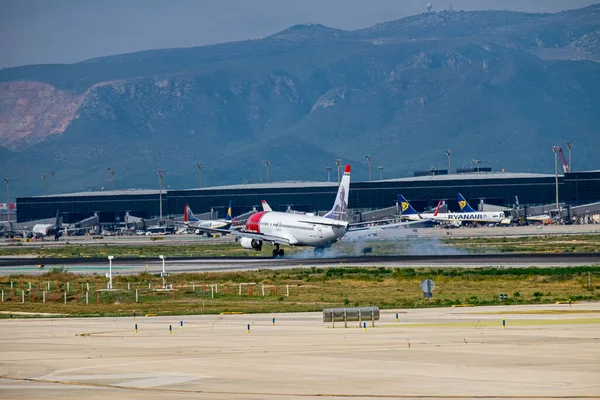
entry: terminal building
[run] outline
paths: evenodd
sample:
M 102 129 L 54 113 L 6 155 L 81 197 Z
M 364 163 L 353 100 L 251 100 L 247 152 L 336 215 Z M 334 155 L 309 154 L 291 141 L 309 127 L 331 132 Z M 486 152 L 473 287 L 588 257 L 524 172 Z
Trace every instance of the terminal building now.
M 248 184 L 181 190 L 134 190 L 87 192 L 17 198 L 17 222 L 25 222 L 52 217 L 59 211 L 64 223 L 73 223 L 97 215 L 101 223 L 123 222 L 129 216 L 146 219 L 157 218 L 160 214 L 162 204 L 162 216 L 182 216 L 185 203 L 189 205 L 195 214 L 211 212 L 214 217 L 224 217 L 228 202 L 232 199 L 234 216 L 260 208 L 261 200 L 266 200 L 275 211 L 293 210 L 307 212 L 327 211 L 332 207 L 337 190 L 337 182 L 273 182 L 258 184 Z M 395 206 L 398 194 L 403 194 L 418 211 L 433 207 L 441 200 L 445 201 L 451 211 L 458 211 L 455 194 L 460 191 L 475 209 L 480 202 L 498 206 L 513 207 L 517 195 L 521 205 L 534 205 L 551 204 L 555 202 L 556 179 L 554 174 L 515 173 L 480 171 L 475 173 L 453 174 L 436 174 L 367 182 L 352 182 L 349 197 L 349 206 L 353 211 L 361 212 Z M 600 201 L 600 171 L 566 173 L 558 177 L 559 201 L 567 205 L 576 206 Z

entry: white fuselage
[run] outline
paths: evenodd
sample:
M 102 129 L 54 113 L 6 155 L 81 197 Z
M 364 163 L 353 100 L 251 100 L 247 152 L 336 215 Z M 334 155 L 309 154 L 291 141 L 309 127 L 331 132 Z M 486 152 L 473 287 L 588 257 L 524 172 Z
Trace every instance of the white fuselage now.
M 54 224 L 36 224 L 32 229 L 32 231 L 34 235 L 39 237 L 48 235 L 49 233 L 55 226 Z
M 316 216 L 278 212 L 260 212 L 252 215 L 248 220 L 246 224 L 246 231 L 264 234 L 264 235 L 278 237 L 286 239 L 290 245 L 300 246 L 323 247 L 339 240 L 346 232 L 347 223 L 327 218 Z M 337 222 L 340 226 L 331 226 Z
M 231 221 L 221 220 L 200 220 L 198 221 L 191 222 L 190 221 L 189 226 L 193 228 L 203 229 L 226 229 L 231 223 Z
M 415 214 L 405 215 L 407 214 L 402 215 L 402 218 L 410 221 L 429 220 L 433 220 L 434 218 L 434 214 L 432 213 L 423 213 L 419 214 Z
M 404 215 L 403 218 L 414 221 L 421 220 L 430 220 L 436 222 L 473 222 L 496 223 L 502 223 L 506 218 L 503 212 L 473 212 L 471 213 L 439 213 L 435 215 L 432 213 L 424 213 L 420 214 Z
M 432 218 L 435 221 L 442 221 L 446 222 L 448 221 L 452 222 L 456 221 L 463 222 L 474 222 L 495 223 L 499 223 L 503 222 L 506 218 L 503 212 L 466 212 L 464 213 L 438 213 L 438 215 Z

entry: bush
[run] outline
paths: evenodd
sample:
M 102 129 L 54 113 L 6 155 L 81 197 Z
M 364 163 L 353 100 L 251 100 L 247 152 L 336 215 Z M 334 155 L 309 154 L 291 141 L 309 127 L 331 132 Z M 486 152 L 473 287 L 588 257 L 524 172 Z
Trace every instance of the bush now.
M 534 292 L 533 295 L 535 297 L 542 297 L 544 295 L 543 292 Z
M 521 293 L 520 295 L 520 292 L 515 292 L 514 294 L 513 292 L 513 297 L 520 297 Z

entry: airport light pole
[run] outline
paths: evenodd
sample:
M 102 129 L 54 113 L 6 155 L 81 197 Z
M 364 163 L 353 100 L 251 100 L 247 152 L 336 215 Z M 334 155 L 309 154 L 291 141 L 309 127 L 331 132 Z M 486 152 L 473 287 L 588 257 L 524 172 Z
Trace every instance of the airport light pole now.
M 54 193 L 54 177 L 56 173 L 55 171 L 51 171 L 51 192 Z
M 108 168 L 109 176 L 109 180 L 112 185 L 112 190 L 116 190 L 115 184 L 115 180 L 114 176 L 116 172 L 113 168 L 109 167 Z
M 568 150 L 568 161 L 569 171 L 570 173 L 572 169 L 571 168 L 572 163 L 571 154 L 571 150 L 574 145 L 570 142 L 569 141 L 566 145 Z
M 342 160 L 340 159 L 336 159 L 335 162 L 337 166 L 338 184 L 339 185 L 341 181 L 340 170 L 342 164 Z
M 330 178 L 332 167 L 328 166 L 327 168 L 326 166 L 327 174 L 327 182 L 330 182 Z
M 108 256 L 109 264 L 109 289 L 111 290 L 113 289 L 112 272 L 112 261 L 114 258 L 114 256 L 110 255 Z
M 161 169 L 157 169 L 157 173 L 159 178 L 159 222 L 162 221 L 163 214 L 162 211 L 162 191 L 163 179 L 164 171 Z
M 7 222 L 11 223 L 10 222 L 9 203 L 10 199 L 9 188 L 9 183 L 10 179 L 6 178 L 4 178 L 4 180 L 6 188 L 6 208 Z
M 446 156 L 447 154 L 448 160 L 448 174 L 452 173 L 451 172 L 451 157 L 452 153 L 453 153 L 451 149 L 449 149 L 445 151 Z
M 368 165 L 368 179 L 369 183 L 372 179 L 371 168 L 371 162 L 373 158 L 373 156 L 369 154 L 365 158 L 367 159 Z
M 198 165 L 196 166 L 198 170 L 199 176 L 199 188 L 202 188 L 202 170 L 204 169 L 204 165 L 200 164 L 196 164 Z
M 384 167 L 382 166 L 378 166 L 377 168 L 379 171 L 379 180 L 382 180 L 382 172 Z
M 166 278 L 167 276 L 165 268 L 165 261 L 166 257 L 163 255 L 159 255 L 159 257 L 162 261 L 162 269 L 161 278 L 162 276 L 163 289 L 166 289 Z
M 558 153 L 560 148 L 558 146 L 554 146 L 553 145 L 552 150 L 554 154 L 555 170 L 555 187 L 556 207 L 557 211 L 560 215 L 559 201 L 559 197 L 558 176 Z
M 47 174 L 46 173 L 42 173 L 43 183 L 43 193 L 45 196 L 46 192 L 46 178 Z
M 269 160 L 268 160 L 263 161 L 263 162 L 266 168 L 266 182 L 268 182 L 270 181 L 269 174 L 269 167 L 271 163 Z

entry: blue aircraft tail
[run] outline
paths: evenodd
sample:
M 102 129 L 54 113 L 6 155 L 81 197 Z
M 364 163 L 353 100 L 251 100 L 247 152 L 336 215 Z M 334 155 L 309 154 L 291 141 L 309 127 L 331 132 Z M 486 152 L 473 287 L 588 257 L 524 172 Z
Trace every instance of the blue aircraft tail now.
M 460 209 L 460 212 L 467 213 L 477 212 L 468 204 L 468 203 L 461 193 L 457 193 L 457 201 L 459 205 Z
M 232 219 L 232 200 L 230 200 L 229 205 L 227 210 L 227 214 L 225 218 L 226 221 L 231 221 Z
M 398 194 L 398 198 L 399 204 L 401 208 L 401 214 L 406 215 L 412 215 L 419 214 L 401 194 Z

